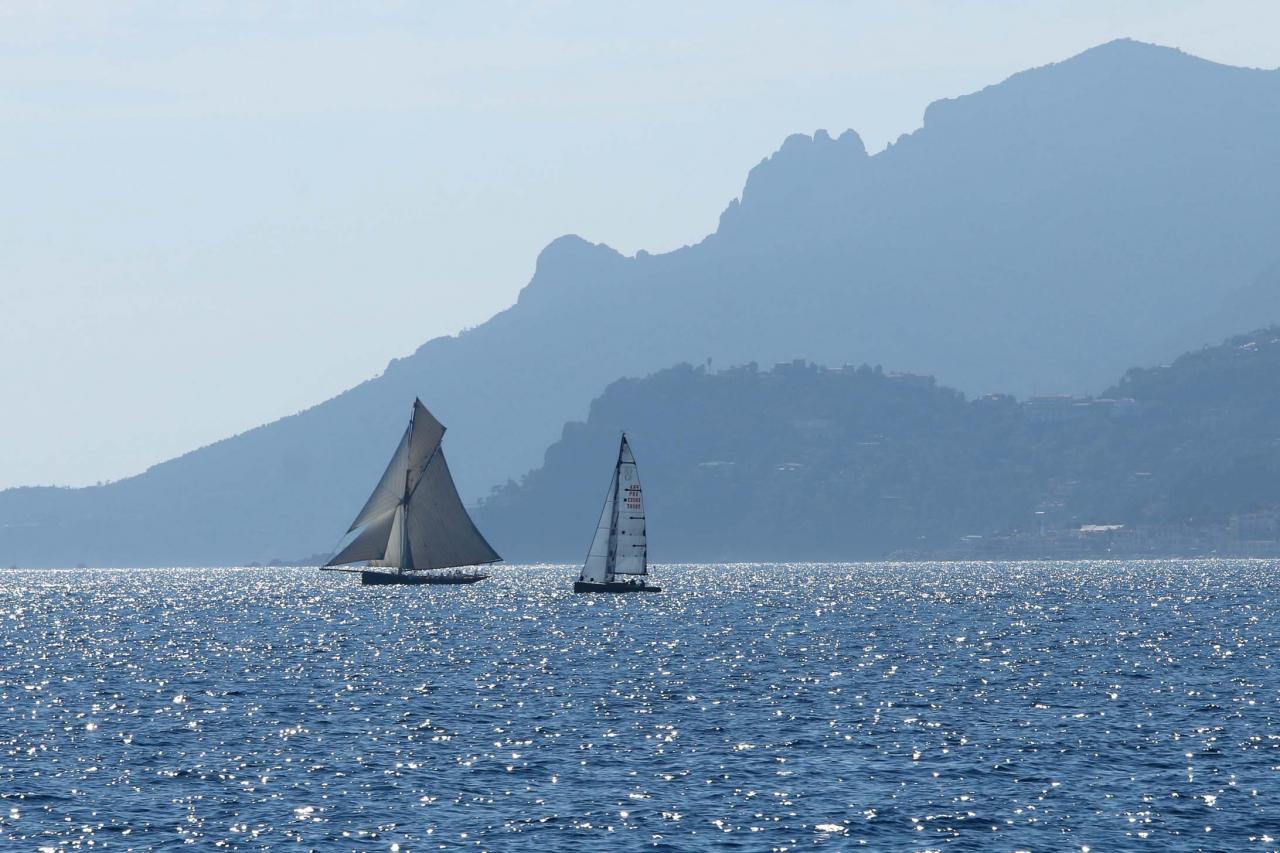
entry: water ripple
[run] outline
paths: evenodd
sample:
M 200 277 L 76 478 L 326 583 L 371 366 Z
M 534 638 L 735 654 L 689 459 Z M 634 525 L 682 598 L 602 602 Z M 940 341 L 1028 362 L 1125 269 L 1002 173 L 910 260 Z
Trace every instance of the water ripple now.
M 1276 849 L 1280 823 L 1280 744 L 1276 565 L 1257 561 L 661 566 L 662 595 L 599 597 L 570 595 L 573 567 L 505 567 L 483 584 L 456 588 L 361 588 L 348 576 L 285 569 L 0 571 L 0 840 L 29 849 L 147 848 L 182 843 L 260 850 L 286 843 L 341 849 L 741 850 L 842 849 Z

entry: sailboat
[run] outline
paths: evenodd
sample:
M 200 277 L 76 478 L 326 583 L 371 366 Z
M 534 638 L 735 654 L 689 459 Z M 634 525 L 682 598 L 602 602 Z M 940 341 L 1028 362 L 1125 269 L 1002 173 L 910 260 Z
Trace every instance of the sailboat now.
M 660 587 L 648 585 L 646 523 L 642 492 L 635 459 L 624 432 L 621 439 L 618 455 L 598 526 L 582 571 L 574 586 L 574 593 L 605 592 L 662 592 Z
M 359 571 L 363 585 L 408 584 L 469 584 L 485 579 L 487 575 L 460 569 L 502 560 L 476 527 L 462 503 L 440 446 L 446 429 L 419 400 L 415 399 L 410 423 L 379 482 L 346 533 L 360 532 L 331 558 L 322 570 Z M 367 569 L 349 569 L 340 567 L 367 561 Z

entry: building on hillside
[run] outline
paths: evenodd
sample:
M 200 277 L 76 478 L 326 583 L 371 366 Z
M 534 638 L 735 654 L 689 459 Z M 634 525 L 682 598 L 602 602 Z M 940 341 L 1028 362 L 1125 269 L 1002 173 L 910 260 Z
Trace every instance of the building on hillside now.
M 1033 396 L 1023 404 L 1022 409 L 1028 421 L 1039 424 L 1056 424 L 1076 421 L 1089 417 L 1091 400 L 1087 398 L 1077 398 L 1069 395 Z

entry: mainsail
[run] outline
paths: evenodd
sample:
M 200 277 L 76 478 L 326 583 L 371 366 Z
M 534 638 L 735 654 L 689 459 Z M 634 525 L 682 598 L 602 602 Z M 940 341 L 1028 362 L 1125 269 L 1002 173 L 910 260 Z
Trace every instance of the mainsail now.
M 625 435 L 621 439 L 618 457 L 595 535 L 580 580 L 593 583 L 613 583 L 618 575 L 637 576 L 647 575 L 647 551 L 645 515 L 642 492 L 635 459 Z
M 501 559 L 476 528 L 459 497 L 441 446 L 445 428 L 419 400 L 415 400 L 412 419 L 381 479 L 348 530 L 360 532 L 325 565 L 330 567 L 368 560 L 405 571 L 439 569 L 496 562 Z

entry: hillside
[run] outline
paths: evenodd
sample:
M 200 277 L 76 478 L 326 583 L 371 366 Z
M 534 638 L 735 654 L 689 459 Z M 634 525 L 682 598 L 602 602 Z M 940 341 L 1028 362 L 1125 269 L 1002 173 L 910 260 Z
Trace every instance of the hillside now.
M 498 547 L 514 559 L 580 560 L 597 518 L 620 430 L 626 427 L 641 466 L 655 560 L 852 559 L 956 548 L 963 538 L 1084 524 L 1194 527 L 1280 504 L 1280 327 L 1273 327 L 1180 357 L 1167 367 L 1133 370 L 1099 399 L 982 397 L 971 401 L 927 377 L 887 374 L 867 366 L 832 370 L 798 362 L 761 371 L 752 366 L 714 373 L 685 366 L 614 384 L 593 405 L 587 422 L 568 425 L 541 468 L 494 494 L 479 515 Z
M 400 431 L 410 400 L 420 395 L 451 429 L 447 442 L 461 488 L 472 499 L 534 467 L 567 420 L 582 417 L 599 389 L 621 376 L 641 376 L 680 362 L 769 363 L 801 357 L 825 364 L 876 362 L 937 377 L 967 392 L 1080 392 L 1096 389 L 1128 365 L 1157 362 L 1236 329 L 1280 318 L 1280 220 L 1273 214 L 1280 178 L 1280 72 L 1224 67 L 1165 48 L 1119 40 L 976 92 L 929 106 L 920 129 L 870 157 L 855 132 L 792 137 L 754 170 L 710 237 L 669 254 L 628 257 L 570 235 L 549 244 L 516 304 L 472 331 L 431 341 L 369 381 L 315 408 L 183 456 L 120 483 L 84 490 L 24 489 L 0 493 L 0 559 L 34 565 L 73 562 L 207 564 L 313 553 L 328 546 L 356 510 Z

